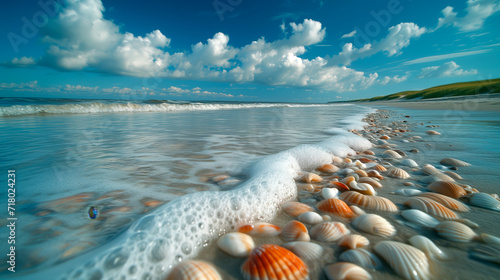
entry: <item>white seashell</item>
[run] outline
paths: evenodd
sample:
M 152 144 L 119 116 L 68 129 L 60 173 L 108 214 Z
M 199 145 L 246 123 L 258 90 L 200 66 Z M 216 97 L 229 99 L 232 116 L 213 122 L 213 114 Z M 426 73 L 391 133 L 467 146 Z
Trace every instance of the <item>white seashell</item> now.
M 352 249 L 355 249 L 361 247 L 365 247 L 369 245 L 370 244 L 369 240 L 365 237 L 361 235 L 355 234 L 352 234 L 345 236 L 338 241 L 338 245 Z
M 435 201 L 428 198 L 422 197 L 411 197 L 403 202 L 403 205 L 408 206 L 411 208 L 420 210 L 429 214 L 443 218 L 448 219 L 456 219 L 460 218 L 458 215 L 443 205 Z
M 357 159 L 354 163 L 355 166 L 360 169 L 365 169 L 367 168 L 365 164 L 358 160 Z
M 402 164 L 409 167 L 414 168 L 414 167 L 418 167 L 418 165 L 414 160 L 410 159 L 405 159 L 401 161 L 401 165 Z
M 367 280 L 371 280 L 372 278 L 370 274 L 366 270 L 359 266 L 351 263 L 343 262 L 339 262 L 326 266 L 324 269 L 328 279 L 332 280 L 341 279 L 346 279 Z
M 307 172 L 306 171 L 302 177 L 300 177 L 300 180 L 306 183 L 316 183 L 321 182 L 323 181 L 322 177 L 314 173 Z
M 483 233 L 480 236 L 481 240 L 486 243 L 492 245 L 500 246 L 500 238 L 489 234 Z
M 360 248 L 358 249 L 352 249 L 342 253 L 339 257 L 340 262 L 341 261 L 353 263 L 363 267 L 367 269 L 377 269 L 383 266 L 380 260 L 376 255 L 365 249 Z
M 350 204 L 355 204 L 368 210 L 383 211 L 393 212 L 397 212 L 398 210 L 397 206 L 393 202 L 386 198 L 377 196 L 369 196 L 353 191 L 347 191 L 340 194 L 340 199 L 341 199 Z
M 335 188 L 330 188 L 324 187 L 321 192 L 323 197 L 323 198 L 327 199 L 332 198 L 338 198 L 339 194 L 339 190 Z
M 473 247 L 473 251 L 471 252 L 471 256 L 478 259 L 493 262 L 499 264 L 500 264 L 500 247 L 491 245 L 479 245 L 481 246 L 477 246 Z
M 304 260 L 309 261 L 319 259 L 323 254 L 323 250 L 324 252 L 323 246 L 320 245 L 315 243 L 302 241 L 293 241 L 295 242 L 290 242 L 283 245 L 283 246 L 291 251 L 295 254 L 300 258 Z
M 337 173 L 340 175 L 344 176 L 355 173 L 355 171 L 354 170 L 349 168 L 346 168 L 341 170 Z
M 365 183 L 369 184 L 374 187 L 377 188 L 381 188 L 382 186 L 382 184 L 378 181 L 375 179 L 371 177 L 362 177 L 359 179 L 359 183 Z
M 457 159 L 451 158 L 443 158 L 440 162 L 441 164 L 450 166 L 461 167 L 466 167 L 472 165 L 468 163 Z
M 419 196 L 420 197 L 425 197 L 433 200 L 453 210 L 461 212 L 466 212 L 470 211 L 470 208 L 466 205 L 459 201 L 451 197 L 444 195 L 436 193 L 424 193 Z
M 476 233 L 471 229 L 467 226 L 461 223 L 453 221 L 446 221 L 440 223 L 434 228 L 440 236 L 448 240 L 458 242 L 468 242 L 478 237 Z
M 226 234 L 219 238 L 217 242 L 218 247 L 223 251 L 232 256 L 237 257 L 244 257 L 248 256 L 255 246 L 254 242 L 251 236 L 243 233 L 237 232 L 232 232 L 227 234 Z
M 316 224 L 320 223 L 324 220 L 323 219 L 318 213 L 314 212 L 307 212 L 298 216 L 298 220 L 304 223 L 313 225 Z
M 282 228 L 281 233 L 281 237 L 286 241 L 309 241 L 310 239 L 308 231 L 306 226 L 300 222 L 293 220 L 289 222 Z
M 355 227 L 362 231 L 384 237 L 388 237 L 393 236 L 396 232 L 396 230 L 387 220 L 380 216 L 375 214 L 365 214 L 353 219 L 352 223 Z
M 317 168 L 318 171 L 331 174 L 335 173 L 339 171 L 339 168 L 337 166 L 330 164 L 325 164 Z
M 442 260 L 446 260 L 447 258 L 446 254 L 429 239 L 428 238 L 421 235 L 415 235 L 409 239 L 410 244 L 422 251 L 429 257 L 433 259 Z
M 395 167 L 391 167 L 388 171 L 388 176 L 391 177 L 401 179 L 405 179 L 410 178 L 410 175 L 404 170 L 400 168 Z
M 454 182 L 456 181 L 452 178 L 442 173 L 436 173 L 434 174 L 420 179 L 421 182 L 429 184 L 436 182 L 442 181 L 445 182 Z
M 218 280 L 222 279 L 220 275 L 214 267 L 210 264 L 203 261 L 187 260 L 180 263 L 173 268 L 170 273 L 165 280 Z
M 492 210 L 496 211 L 500 211 L 500 203 L 497 199 L 490 195 L 486 193 L 471 193 L 469 197 L 469 203 L 472 205 Z
M 323 222 L 312 227 L 310 231 L 310 235 L 316 240 L 322 242 L 335 242 L 337 241 L 346 235 L 350 234 L 350 230 L 342 223 L 338 222 Z
M 400 154 L 395 151 L 391 150 L 388 150 L 382 153 L 382 157 L 386 158 L 399 159 L 403 157 Z
M 401 215 L 406 219 L 411 222 L 419 226 L 431 228 L 434 228 L 439 222 L 438 220 L 426 213 L 420 210 L 416 209 L 409 209 L 411 210 L 406 210 L 402 211 Z
M 432 135 L 442 135 L 438 132 L 433 130 L 429 130 L 425 132 L 427 133 L 425 134 Z
M 365 214 L 366 212 L 357 206 L 356 205 L 352 205 L 350 206 L 349 206 L 352 212 L 357 216 L 359 216 Z
M 356 183 L 354 180 L 350 185 L 351 189 L 361 193 L 365 195 L 372 195 L 370 196 L 376 195 L 376 191 L 374 189 L 372 185 L 365 183 Z
M 409 197 L 412 196 L 416 196 L 422 194 L 423 192 L 419 190 L 415 189 L 397 189 L 397 190 L 392 193 L 394 194 L 401 195 Z
M 393 270 L 400 276 L 406 279 L 418 280 L 423 279 L 429 279 L 429 265 L 428 260 L 424 253 L 418 249 L 409 245 L 393 241 L 382 241 L 374 246 L 375 252 L 387 261 Z
M 454 172 L 450 171 L 446 171 L 443 173 L 455 180 L 463 180 L 463 178 L 458 174 Z

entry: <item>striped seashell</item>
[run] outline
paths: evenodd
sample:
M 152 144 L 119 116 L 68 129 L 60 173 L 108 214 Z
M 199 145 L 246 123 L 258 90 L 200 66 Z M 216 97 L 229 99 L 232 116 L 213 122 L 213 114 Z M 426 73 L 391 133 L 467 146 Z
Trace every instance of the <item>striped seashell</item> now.
M 410 210 L 406 210 L 402 211 L 401 215 L 407 220 L 419 226 L 431 228 L 434 228 L 439 222 L 438 220 L 426 213 L 420 210 L 416 209 L 408 209 Z
M 405 179 L 410 178 L 410 175 L 404 170 L 400 168 L 395 167 L 391 167 L 389 170 L 387 175 L 390 177 L 401 179 Z
M 368 176 L 370 177 L 374 177 L 380 179 L 378 180 L 383 180 L 383 176 L 381 175 L 380 174 L 378 171 L 374 170 L 371 170 L 367 172 Z
M 471 229 L 467 226 L 461 223 L 453 221 L 445 221 L 440 223 L 434 228 L 440 236 L 448 240 L 458 242 L 468 242 L 478 237 L 478 235 Z
M 222 279 L 220 275 L 214 267 L 210 264 L 206 262 L 197 260 L 187 260 L 180 263 L 173 268 L 165 280 L 217 280 Z
M 467 194 L 467 193 L 464 188 L 457 184 L 451 182 L 437 181 L 427 186 L 427 189 L 431 191 L 435 192 L 454 198 L 459 198 Z
M 359 161 L 366 164 L 366 163 L 370 163 L 374 161 L 373 160 L 365 157 L 362 157 L 358 159 Z
M 418 165 L 414 160 L 410 159 L 405 159 L 401 161 L 401 165 L 402 164 L 409 167 L 413 168 L 414 167 L 418 167 Z
M 468 200 L 470 204 L 476 206 L 496 211 L 500 211 L 500 201 L 495 198 L 492 196 L 486 193 L 473 193 L 469 195 Z
M 338 222 L 323 222 L 312 227 L 310 231 L 311 237 L 318 241 L 323 242 L 335 242 L 343 237 L 348 234 L 350 234 L 350 230 L 342 223 Z
M 365 183 L 369 184 L 373 187 L 378 188 L 382 188 L 382 184 L 378 181 L 375 179 L 371 177 L 363 177 L 359 179 L 359 183 Z
M 445 171 L 444 174 L 450 177 L 455 180 L 463 180 L 463 178 L 458 174 L 454 172 L 450 171 Z
M 459 167 L 466 167 L 472 165 L 468 163 L 457 159 L 451 158 L 444 158 L 439 162 L 443 165 Z
M 341 190 L 349 190 L 349 187 L 348 186 L 341 182 L 331 181 L 330 184 L 330 186 L 334 187 Z
M 357 182 L 356 183 L 356 178 L 353 176 L 348 176 L 344 178 L 341 182 L 345 184 L 346 185 L 351 188 L 354 185 L 355 186 Z
M 226 234 L 219 238 L 217 242 L 218 247 L 223 251 L 228 254 L 235 257 L 244 257 L 248 256 L 255 246 L 254 242 L 251 236 L 243 233 L 237 232 L 232 232 L 227 234 Z
M 355 172 L 358 176 L 362 178 L 364 177 L 368 177 L 368 175 L 366 171 L 359 169 L 360 170 L 356 170 Z
M 376 191 L 374 189 L 372 185 L 365 183 L 354 183 L 352 184 L 351 185 L 351 190 L 353 190 L 361 193 L 367 195 L 376 195 Z
M 318 259 L 322 256 L 324 251 L 323 246 L 320 245 L 315 243 L 302 241 L 293 241 L 295 242 L 290 242 L 283 245 L 283 247 L 284 247 L 291 251 L 296 255 L 303 260 L 308 261 L 310 261 Z
M 425 183 L 429 184 L 440 181 L 446 182 L 450 182 L 454 183 L 455 181 L 454 179 L 447 175 L 443 173 L 438 172 L 427 177 L 421 179 L 422 182 Z
M 357 206 L 355 205 L 351 205 L 349 206 L 355 215 L 358 216 L 365 214 L 366 212 Z
M 391 193 L 394 194 L 401 195 L 409 197 L 414 196 L 416 196 L 422 194 L 423 192 L 419 190 L 415 189 L 398 189 Z
M 492 245 L 500 246 L 500 238 L 489 234 L 483 233 L 480 236 L 481 240 L 485 243 Z
M 433 166 L 429 164 L 426 164 L 422 167 L 421 172 L 431 175 L 438 173 L 439 173 L 439 170 L 438 170 Z
M 330 164 L 325 164 L 317 168 L 318 171 L 325 173 L 331 174 L 335 173 L 339 171 L 339 168 L 337 166 Z
M 386 151 L 382 153 L 382 157 L 386 158 L 399 159 L 403 157 L 398 153 L 396 151 L 390 150 L 386 150 Z
M 264 244 L 254 249 L 251 253 L 249 257 L 241 267 L 241 271 L 244 279 L 252 280 L 275 279 L 292 279 L 296 280 L 305 279 L 309 279 L 309 270 L 306 264 L 292 252 L 282 247 L 272 244 Z
M 460 218 L 458 215 L 443 205 L 431 199 L 423 197 L 411 197 L 403 202 L 403 205 L 407 206 L 411 208 L 420 210 L 429 214 L 440 217 L 446 219 L 456 219 Z
M 304 223 L 314 225 L 312 224 L 317 224 L 323 221 L 323 219 L 318 213 L 314 212 L 307 212 L 298 216 L 298 220 Z
M 363 208 L 367 210 L 383 211 L 392 212 L 397 212 L 398 210 L 397 206 L 393 202 L 386 198 L 377 196 L 367 196 L 357 192 L 353 191 L 346 191 L 340 195 L 340 199 L 347 202 L 347 203 L 354 204 Z
M 328 279 L 334 280 L 339 279 L 346 279 L 367 280 L 371 280 L 372 278 L 370 274 L 366 270 L 359 266 L 351 263 L 345 262 L 339 262 L 326 266 L 324 269 Z
M 349 207 L 345 202 L 339 199 L 334 198 L 330 198 L 322 201 L 317 204 L 316 207 L 317 208 L 322 211 L 325 212 L 335 215 L 347 218 L 350 218 L 354 216 L 354 214 Z
M 238 231 L 252 236 L 276 236 L 280 234 L 281 230 L 281 228 L 275 225 L 267 223 L 257 223 L 253 225 L 245 225 L 239 228 Z
M 332 198 L 338 198 L 339 196 L 339 190 L 335 188 L 328 188 L 326 187 L 321 190 L 321 195 L 322 193 L 323 198 L 327 199 Z
M 440 203 L 445 206 L 453 210 L 461 212 L 466 212 L 470 211 L 470 208 L 466 205 L 459 201 L 455 199 L 441 194 L 435 193 L 423 193 L 418 197 L 424 197 L 429 198 L 435 201 Z
M 406 279 L 418 280 L 423 279 L 429 279 L 430 272 L 429 271 L 429 265 L 428 260 L 424 253 L 418 249 L 409 245 L 403 243 L 392 241 L 382 241 L 374 246 L 374 251 L 385 260 L 398 275 Z
M 307 228 L 305 225 L 298 221 L 293 221 L 293 220 L 289 222 L 282 228 L 281 233 L 281 235 L 282 239 L 288 242 L 293 241 L 309 241 L 310 239 Z
M 379 164 L 378 164 L 373 167 L 374 169 L 374 170 L 381 172 L 384 172 L 388 170 L 383 166 Z
M 433 130 L 429 130 L 425 132 L 426 134 L 431 135 L 442 135 L 438 132 Z
M 500 248 L 499 246 L 489 245 L 482 245 L 478 246 L 474 246 L 472 251 L 470 255 L 474 258 L 481 260 L 492 262 L 498 264 L 500 264 Z
M 378 257 L 374 254 L 367 250 L 362 248 L 352 249 L 342 253 L 339 257 L 340 261 L 353 263 L 358 265 L 367 269 L 377 269 L 382 267 L 382 263 Z
M 423 252 L 429 257 L 432 259 L 442 260 L 446 260 L 447 258 L 446 254 L 429 239 L 428 238 L 421 235 L 415 235 L 409 239 L 410 244 Z
M 364 232 L 369 233 L 383 237 L 388 237 L 393 236 L 396 232 L 396 230 L 387 220 L 380 216 L 375 214 L 365 214 L 353 219 L 352 223 L 355 227 Z
M 406 153 L 401 150 L 396 150 L 398 149 L 394 150 L 394 151 L 403 157 L 407 156 Z
M 296 217 L 303 213 L 308 212 L 314 211 L 314 208 L 306 204 L 298 202 L 292 202 L 287 202 L 282 205 L 282 209 L 289 215 L 293 217 Z
M 316 174 L 307 172 L 301 177 L 300 176 L 300 180 L 306 183 L 318 183 L 323 181 L 323 178 L 320 176 Z
M 344 237 L 339 240 L 338 245 L 352 249 L 369 246 L 368 245 L 370 244 L 369 240 L 365 237 L 361 235 L 355 234 L 351 234 Z

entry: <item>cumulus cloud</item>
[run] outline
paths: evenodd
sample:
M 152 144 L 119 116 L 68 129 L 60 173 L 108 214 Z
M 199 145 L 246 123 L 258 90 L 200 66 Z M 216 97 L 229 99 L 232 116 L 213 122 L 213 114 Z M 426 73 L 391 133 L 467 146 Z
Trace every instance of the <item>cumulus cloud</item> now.
M 478 73 L 476 69 L 465 70 L 460 68 L 460 66 L 453 61 L 451 61 L 439 66 L 433 66 L 422 68 L 421 73 L 417 76 L 420 78 L 430 78 L 447 77 L 460 76 L 473 75 Z
M 500 10 L 500 1 L 496 0 L 467 0 L 467 6 L 465 10 L 465 16 L 461 17 L 457 16 L 457 12 L 455 12 L 453 7 L 449 6 L 442 10 L 443 17 L 439 18 L 438 21 L 437 29 L 444 26 L 448 26 L 452 25 L 458 29 L 463 32 L 468 32 L 480 29 L 483 25 L 486 19 L 492 15 Z
M 12 67 L 24 67 L 31 66 L 36 64 L 35 59 L 32 57 L 24 57 L 18 58 L 16 57 L 10 61 L 2 63 L 3 66 Z
M 352 31 L 352 32 L 342 35 L 340 39 L 349 38 L 350 38 L 354 37 L 357 31 L 355 30 Z
M 391 83 L 399 83 L 407 80 L 409 76 L 410 75 L 399 76 L 401 75 L 397 75 L 392 77 L 386 76 L 380 79 L 378 82 L 381 85 L 385 85 Z

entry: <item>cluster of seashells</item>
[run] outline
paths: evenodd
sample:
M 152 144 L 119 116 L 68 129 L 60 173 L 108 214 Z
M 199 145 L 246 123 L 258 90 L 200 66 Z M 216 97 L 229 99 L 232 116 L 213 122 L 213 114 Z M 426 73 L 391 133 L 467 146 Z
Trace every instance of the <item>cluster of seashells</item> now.
M 242 279 L 310 279 L 309 265 L 319 261 L 325 255 L 325 250 L 334 244 L 343 250 L 336 262 L 323 266 L 323 271 L 328 279 L 372 279 L 370 272 L 380 270 L 387 266 L 403 279 L 432 279 L 437 277 L 430 269 L 431 264 L 447 260 L 448 256 L 430 239 L 422 235 L 414 235 L 405 243 L 393 240 L 397 232 L 391 221 L 400 216 L 407 222 L 401 223 L 413 227 L 418 227 L 434 232 L 441 238 L 452 242 L 465 243 L 475 242 L 483 244 L 475 247 L 470 257 L 500 264 L 500 238 L 486 233 L 475 233 L 478 225 L 472 221 L 460 218 L 459 213 L 471 211 L 470 205 L 500 212 L 500 201 L 494 196 L 457 182 L 463 178 L 448 168 L 444 171 L 428 164 L 420 166 L 388 141 L 410 131 L 406 121 L 382 126 L 378 121 L 387 117 L 379 112 L 368 116 L 366 120 L 370 125 L 363 131 L 351 131 L 374 142 L 377 148 L 385 150 L 377 156 L 371 149 L 347 158 L 332 157 L 332 162 L 318 167 L 314 172 L 304 172 L 297 178 L 299 201 L 291 201 L 282 205 L 282 209 L 290 219 L 283 227 L 264 222 L 239 226 L 237 231 L 228 233 L 220 237 L 217 242 L 218 248 L 232 257 L 245 259 L 240 270 Z M 222 279 L 216 268 L 207 262 L 187 260 L 174 267 L 167 279 Z M 415 187 L 425 183 L 428 187 L 399 189 L 393 193 L 407 197 L 399 207 L 388 198 L 377 196 L 377 190 L 382 189 L 384 180 L 406 180 L 412 178 L 412 174 L 423 175 L 418 183 L 404 181 L 405 185 Z M 445 158 L 440 162 L 443 166 L 466 167 L 468 163 L 452 158 Z M 279 244 L 254 245 L 257 238 L 280 237 Z M 412 136 L 407 141 L 420 141 L 422 137 Z M 435 131 L 427 131 L 427 135 L 440 135 Z M 370 239 L 379 241 L 371 247 Z

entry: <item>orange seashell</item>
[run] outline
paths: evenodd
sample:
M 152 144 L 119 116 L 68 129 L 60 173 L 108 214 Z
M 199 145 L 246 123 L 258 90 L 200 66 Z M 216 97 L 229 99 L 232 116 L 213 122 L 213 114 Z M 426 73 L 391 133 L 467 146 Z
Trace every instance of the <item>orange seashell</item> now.
M 374 187 L 377 188 L 381 188 L 382 186 L 382 184 L 375 179 L 374 179 L 371 177 L 362 177 L 364 178 L 360 178 L 359 181 L 361 183 L 365 183 L 369 184 Z
M 405 179 L 410 178 L 410 175 L 403 169 L 395 167 L 391 167 L 393 168 L 390 168 L 387 175 L 390 177 L 401 179 Z
M 360 176 L 358 177 L 368 177 L 368 175 L 366 171 L 359 169 L 361 170 L 357 170 L 354 172 Z
M 217 280 L 222 279 L 220 275 L 214 267 L 210 264 L 203 261 L 187 260 L 180 263 L 174 267 L 166 279 L 167 280 Z
M 244 279 L 258 280 L 263 279 L 275 280 L 282 279 L 292 279 L 296 280 L 307 279 L 309 278 L 309 271 L 307 265 L 298 257 L 290 251 L 282 247 L 271 244 L 264 244 L 254 249 L 248 258 L 242 266 L 241 270 Z
M 330 184 L 339 189 L 344 190 L 349 190 L 350 188 L 348 186 L 341 182 L 337 182 L 334 181 L 330 182 Z
M 356 179 L 352 176 L 348 176 L 344 178 L 341 182 L 350 187 L 352 187 L 351 183 L 352 184 L 356 184 Z
M 379 164 L 378 164 L 373 167 L 376 171 L 383 172 L 387 171 L 387 169 L 383 166 Z
M 464 188 L 457 184 L 450 182 L 439 181 L 431 183 L 427 188 L 427 189 L 453 198 L 459 198 L 466 195 L 467 193 Z
M 282 209 L 289 215 L 293 217 L 297 217 L 302 214 L 308 212 L 314 211 L 314 208 L 306 204 L 298 202 L 292 202 L 287 202 L 282 205 Z
M 352 160 L 348 158 L 345 158 L 343 161 L 343 163 L 352 163 Z
M 365 151 L 362 153 L 369 155 L 375 155 L 375 153 L 373 151 L 369 150 Z
M 455 199 L 441 194 L 435 193 L 424 193 L 418 196 L 419 197 L 425 197 L 433 200 L 440 203 L 449 208 L 460 212 L 466 212 L 471 211 L 469 207 L 463 203 Z
M 377 178 L 381 180 L 383 179 L 383 175 L 382 177 L 379 172 L 375 170 L 371 170 L 367 172 L 367 173 L 369 177 L 373 177 Z
M 386 135 L 382 135 L 384 136 L 379 137 L 379 139 L 388 140 L 390 139 L 390 137 Z
M 358 160 L 363 163 L 366 163 L 373 162 L 373 160 L 366 158 L 359 158 Z
M 397 206 L 393 202 L 388 199 L 383 197 L 366 195 L 353 191 L 346 191 L 340 195 L 340 199 L 341 199 L 349 204 L 354 204 L 367 210 L 385 211 L 392 212 L 397 212 L 398 210 Z
M 420 210 L 429 214 L 440 217 L 446 219 L 458 219 L 459 217 L 458 215 L 440 203 L 428 198 L 424 197 L 411 197 L 403 202 L 403 205 L 407 206 L 411 208 Z
M 339 199 L 334 198 L 330 198 L 330 199 L 323 200 L 319 202 L 316 206 L 319 210 L 335 215 L 347 218 L 350 218 L 354 216 L 354 214 L 347 204 L 343 201 Z
M 307 228 L 303 223 L 296 221 L 292 221 L 288 222 L 283 228 L 281 232 L 281 236 L 284 240 L 288 242 L 293 241 L 309 241 L 310 239 Z
M 322 180 L 324 179 L 320 176 L 316 174 L 312 173 L 306 173 L 299 179 L 302 181 L 306 183 L 316 183 L 324 181 Z
M 320 167 L 317 168 L 318 171 L 331 174 L 335 173 L 339 171 L 339 168 L 337 166 L 330 164 L 325 164 Z
M 257 223 L 254 225 L 245 225 L 239 228 L 238 230 L 239 232 L 254 236 L 276 236 L 280 234 L 281 230 L 281 228 L 275 225 L 267 223 Z

